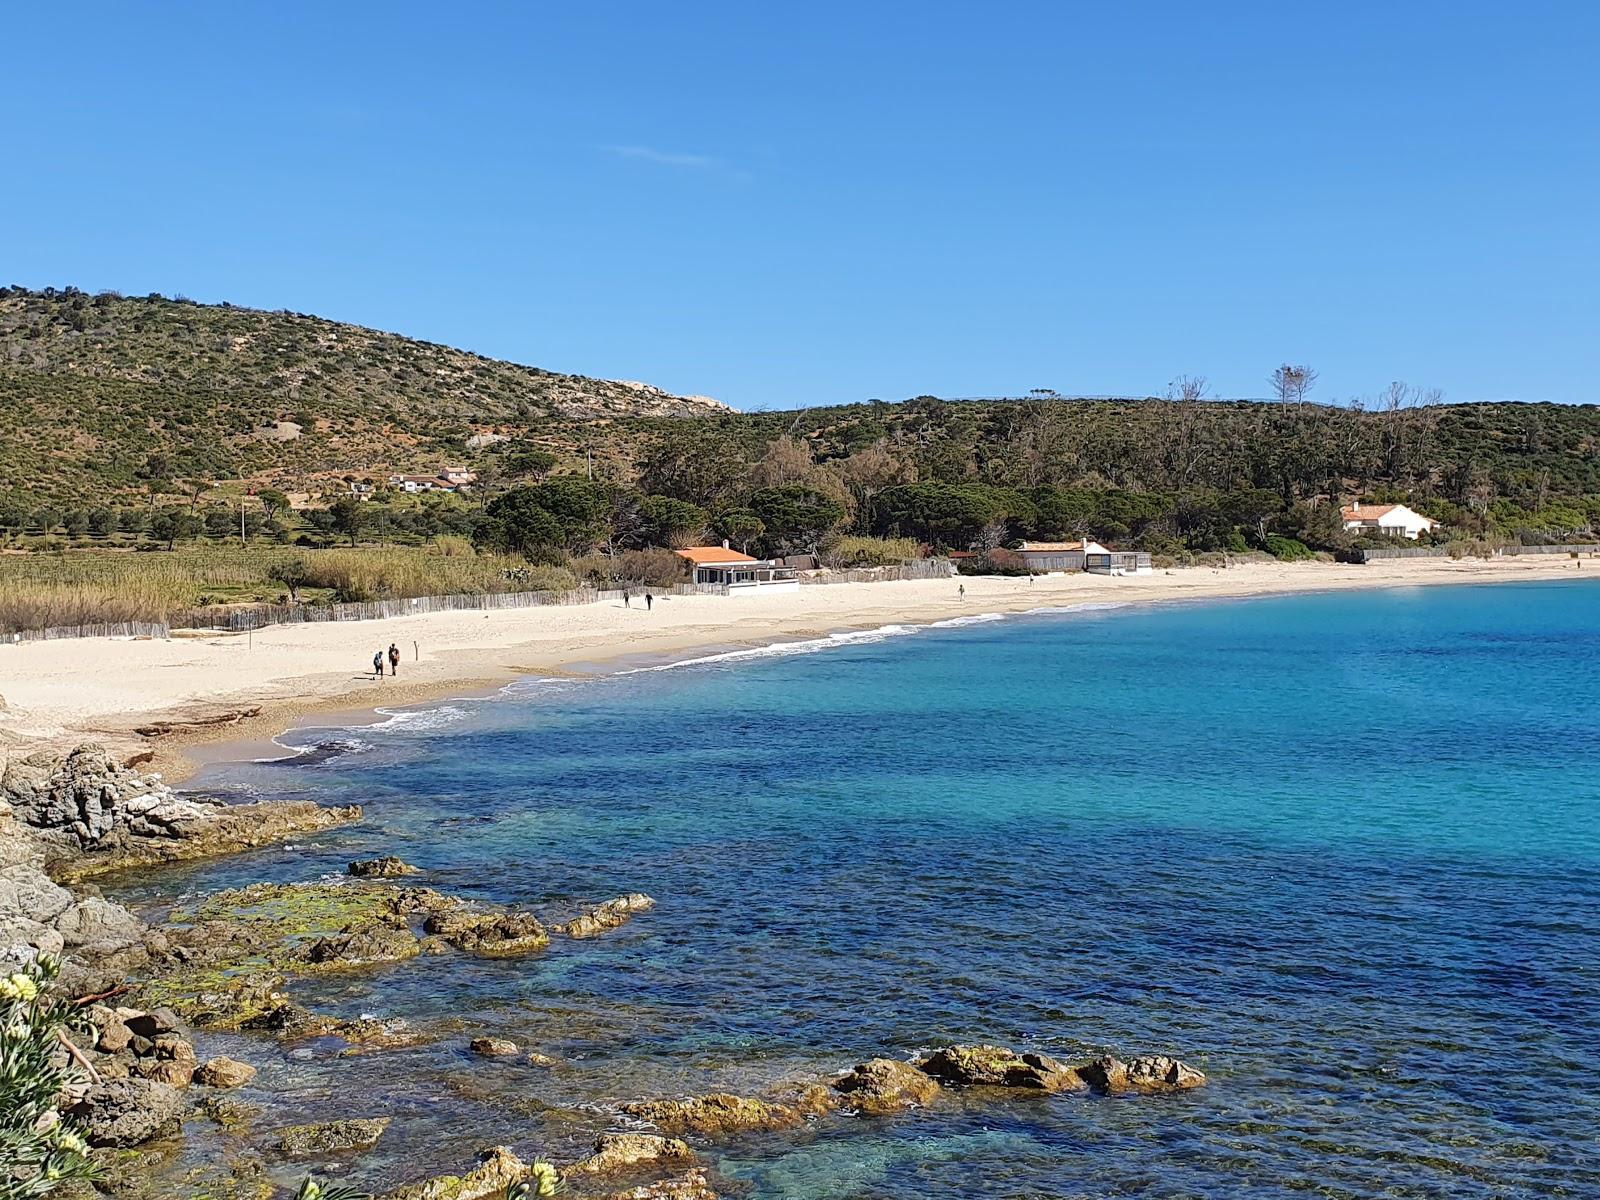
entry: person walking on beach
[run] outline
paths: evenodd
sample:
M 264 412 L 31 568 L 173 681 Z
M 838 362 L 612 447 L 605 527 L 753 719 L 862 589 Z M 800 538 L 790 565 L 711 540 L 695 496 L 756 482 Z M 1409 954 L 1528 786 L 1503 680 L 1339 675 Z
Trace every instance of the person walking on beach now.
M 631 608 L 631 590 L 625 588 L 623 594 L 625 608 Z
M 397 670 L 401 655 L 396 643 L 391 643 L 388 652 L 388 658 L 391 676 L 397 675 Z
M 965 591 L 964 583 L 959 585 L 958 586 L 958 597 L 960 601 L 964 603 Z
M 381 649 L 373 655 L 373 666 L 375 677 L 381 679 L 383 675 L 383 652 Z
M 653 610 L 653 593 L 646 593 L 645 598 L 647 609 L 648 612 Z

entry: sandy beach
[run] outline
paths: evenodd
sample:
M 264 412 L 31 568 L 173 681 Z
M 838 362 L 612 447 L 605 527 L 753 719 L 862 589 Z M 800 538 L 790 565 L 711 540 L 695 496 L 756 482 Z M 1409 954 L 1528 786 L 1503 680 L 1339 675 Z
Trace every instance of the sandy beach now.
M 1252 563 L 1226 569 L 1192 568 L 1125 578 L 1064 574 L 1027 579 L 997 577 L 805 586 L 798 593 L 663 597 L 652 610 L 616 603 L 485 612 L 438 613 L 380 621 L 279 626 L 253 633 L 154 640 L 65 640 L 0 646 L 0 753 L 10 756 L 97 739 L 178 779 L 195 768 L 193 748 L 219 742 L 260 744 L 310 714 L 413 703 L 495 687 L 517 677 L 596 667 L 628 656 L 676 656 L 710 647 L 751 645 L 897 622 L 924 623 L 970 614 L 1100 602 L 1148 603 L 1346 589 L 1574 578 L 1580 573 L 1571 559 L 1529 557 L 1486 561 L 1412 560 L 1365 565 Z M 376 681 L 369 672 L 372 654 L 393 642 L 403 651 L 399 676 Z M 171 727 L 152 734 L 147 728 L 163 721 Z

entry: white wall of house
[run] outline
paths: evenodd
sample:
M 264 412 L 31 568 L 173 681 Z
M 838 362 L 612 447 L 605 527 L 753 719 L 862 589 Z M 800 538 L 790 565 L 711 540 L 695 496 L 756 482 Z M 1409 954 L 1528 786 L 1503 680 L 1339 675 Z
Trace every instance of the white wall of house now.
M 1413 540 L 1417 539 L 1421 533 L 1430 530 L 1438 524 L 1403 505 L 1396 505 L 1377 518 L 1376 531 L 1382 534 L 1403 537 Z M 1351 519 L 1344 522 L 1345 530 L 1371 529 L 1375 527 L 1364 519 Z M 1376 510 L 1379 506 L 1371 506 Z

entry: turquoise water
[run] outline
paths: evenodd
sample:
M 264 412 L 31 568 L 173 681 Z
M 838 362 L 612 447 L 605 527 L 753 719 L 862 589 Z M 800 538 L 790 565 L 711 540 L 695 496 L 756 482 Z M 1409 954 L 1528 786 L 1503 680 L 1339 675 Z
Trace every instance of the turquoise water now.
M 1210 1087 L 1172 1099 L 1056 1098 L 874 1121 L 845 1118 L 714 1148 L 710 1157 L 754 1197 L 1093 1196 L 1600 1196 L 1600 732 L 1600 584 L 1586 582 L 1383 591 L 1034 615 L 869 634 L 585 681 L 529 682 L 495 698 L 404 713 L 375 728 L 297 731 L 302 758 L 215 771 L 201 784 L 234 792 L 366 804 L 363 827 L 146 884 L 146 899 L 260 879 L 314 879 L 358 855 L 392 851 L 429 870 L 428 884 L 562 915 L 622 891 L 647 890 L 660 904 L 612 936 L 514 963 L 434 958 L 299 989 L 300 997 L 337 1012 L 399 1016 L 449 1035 L 432 1047 L 347 1061 L 239 1043 L 264 1069 L 250 1097 L 288 1119 L 396 1114 L 380 1150 L 345 1166 L 346 1179 L 372 1184 L 461 1162 L 493 1141 L 560 1158 L 607 1125 L 611 1102 L 683 1091 L 742 1090 L 953 1040 L 996 1040 L 1072 1057 L 1104 1051 L 1177 1053 L 1210 1073 Z M 480 1030 L 506 1035 L 565 1060 L 555 1071 L 470 1059 L 462 1040 Z

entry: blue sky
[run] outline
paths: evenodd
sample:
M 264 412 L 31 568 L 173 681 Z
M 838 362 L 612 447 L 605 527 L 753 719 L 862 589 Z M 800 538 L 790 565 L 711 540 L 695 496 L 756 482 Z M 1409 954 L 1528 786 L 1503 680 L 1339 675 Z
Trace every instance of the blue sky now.
M 1599 400 L 1600 5 L 1592 3 L 746 3 L 27 4 L 8 14 L 0 184 L 0 282 L 162 293 L 319 313 L 555 369 L 647 381 L 752 409 L 931 394 L 988 396 L 1044 387 L 1083 394 L 1159 392 L 1178 373 L 1204 374 L 1221 395 L 1264 395 L 1267 372 L 1283 360 L 1316 365 L 1324 400 L 1372 394 L 1393 378 L 1444 389 L 1449 399 Z

